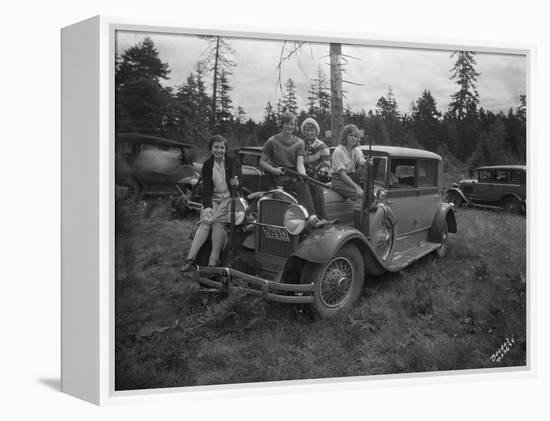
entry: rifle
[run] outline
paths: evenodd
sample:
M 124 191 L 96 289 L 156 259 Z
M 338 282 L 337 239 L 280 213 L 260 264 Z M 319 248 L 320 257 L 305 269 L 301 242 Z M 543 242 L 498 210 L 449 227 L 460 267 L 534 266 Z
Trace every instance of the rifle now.
M 238 238 L 236 233 L 235 218 L 235 212 L 236 204 L 237 190 L 240 186 L 240 181 L 237 175 L 230 180 L 231 188 L 230 218 L 231 248 L 232 248 L 231 259 L 232 264 L 235 265 L 235 260 L 237 253 L 237 249 L 239 245 Z
M 368 137 L 369 141 L 369 152 L 367 160 L 367 179 L 363 186 L 363 195 L 362 202 L 360 220 L 360 224 L 361 230 L 369 239 L 370 235 L 370 213 L 371 201 L 373 193 L 373 169 L 369 162 L 372 157 L 372 141 L 369 135 Z
M 283 175 L 288 174 L 297 177 L 301 178 L 305 181 L 319 186 L 324 188 L 331 189 L 332 189 L 332 185 L 329 183 L 324 183 L 310 176 L 301 174 L 294 170 L 286 167 L 281 167 L 281 170 Z

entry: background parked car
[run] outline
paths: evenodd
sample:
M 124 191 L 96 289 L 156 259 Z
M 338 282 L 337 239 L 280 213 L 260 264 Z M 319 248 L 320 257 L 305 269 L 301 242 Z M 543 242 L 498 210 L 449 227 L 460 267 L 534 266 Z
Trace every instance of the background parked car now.
M 526 208 L 526 165 L 499 165 L 497 166 L 485 166 L 477 168 L 473 179 L 462 180 L 447 190 L 445 196 L 447 201 L 453 203 L 457 208 L 465 204 L 469 204 L 477 206 L 492 207 L 502 208 L 508 211 L 516 213 L 525 212 Z
M 199 182 L 201 165 L 192 161 L 191 152 L 192 146 L 184 143 L 155 136 L 137 133 L 118 133 L 115 138 L 116 146 L 116 157 L 115 170 L 116 184 L 128 186 L 128 195 L 135 201 L 151 196 L 180 194 L 180 189 L 184 189 L 191 197 L 193 188 Z

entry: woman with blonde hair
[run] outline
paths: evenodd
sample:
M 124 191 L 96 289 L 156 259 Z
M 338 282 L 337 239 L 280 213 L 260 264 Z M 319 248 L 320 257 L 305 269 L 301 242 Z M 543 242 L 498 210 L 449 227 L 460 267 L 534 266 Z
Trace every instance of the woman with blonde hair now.
M 340 144 L 335 149 L 332 156 L 332 167 L 333 189 L 345 197 L 355 201 L 354 210 L 361 210 L 361 199 L 363 195 L 363 190 L 356 180 L 355 173 L 358 167 L 366 164 L 367 162 L 359 147 L 360 134 L 359 129 L 354 124 L 349 124 L 344 127 L 341 137 Z
M 315 173 L 330 173 L 330 151 L 326 144 L 318 138 L 320 131 L 320 127 L 315 119 L 309 117 L 304 120 L 299 128 L 304 137 L 304 144 L 305 148 L 304 161 L 306 172 L 311 171 Z M 309 186 L 317 215 L 322 221 L 326 219 L 326 214 L 324 202 L 324 195 L 323 188 L 317 185 L 310 184 Z

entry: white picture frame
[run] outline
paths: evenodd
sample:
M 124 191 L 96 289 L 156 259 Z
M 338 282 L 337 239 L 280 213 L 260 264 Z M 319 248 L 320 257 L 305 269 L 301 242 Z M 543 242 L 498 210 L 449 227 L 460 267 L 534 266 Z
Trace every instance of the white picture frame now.
M 358 381 L 370 387 L 376 387 L 378 381 L 422 383 L 436 381 L 439 376 L 457 376 L 454 372 L 428 373 L 366 377 L 293 381 L 268 384 L 246 384 L 211 386 L 200 386 L 120 392 L 114 389 L 114 135 L 114 70 L 115 30 L 156 32 L 175 34 L 211 34 L 266 39 L 297 39 L 318 42 L 339 41 L 343 43 L 425 49 L 467 49 L 493 53 L 524 54 L 527 59 L 527 78 L 528 114 L 530 107 L 532 46 L 518 45 L 514 46 L 490 45 L 486 43 L 437 43 L 385 37 L 373 37 L 365 38 L 361 35 L 345 33 L 329 33 L 321 34 L 300 30 L 282 33 L 278 29 L 234 28 L 229 25 L 221 27 L 210 25 L 200 27 L 171 22 L 98 16 L 62 29 L 62 369 L 61 388 L 64 392 L 99 405 L 131 402 L 182 399 L 201 393 L 217 396 L 237 395 L 245 391 L 250 394 L 261 393 L 266 386 L 294 390 L 328 390 L 335 385 L 342 387 Z M 528 348 L 526 366 L 520 368 L 473 370 L 470 374 L 477 379 L 490 378 L 498 375 L 513 378 L 532 374 L 532 355 Z M 527 329 L 530 338 L 531 299 L 528 295 Z M 528 126 L 527 158 L 529 167 L 529 141 L 530 131 Z

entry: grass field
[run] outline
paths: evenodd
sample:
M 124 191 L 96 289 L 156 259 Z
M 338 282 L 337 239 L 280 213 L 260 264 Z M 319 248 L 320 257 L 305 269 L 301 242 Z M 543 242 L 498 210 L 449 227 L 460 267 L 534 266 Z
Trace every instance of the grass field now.
M 467 209 L 457 212 L 459 234 L 451 235 L 448 255 L 440 261 L 429 255 L 401 272 L 368 279 L 360 300 L 352 310 L 335 320 L 315 320 L 299 307 L 269 302 L 254 296 L 238 294 L 227 297 L 201 291 L 195 283 L 179 274 L 178 269 L 190 244 L 188 237 L 194 220 L 172 220 L 167 209 L 159 205 L 150 219 L 142 219 L 140 207 L 124 204 L 117 208 L 115 324 L 116 329 L 115 386 L 116 390 L 369 375 L 526 365 L 526 217 L 501 212 Z M 497 360 L 495 353 L 505 342 L 506 338 L 513 339 L 508 351 Z

